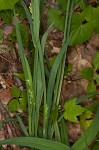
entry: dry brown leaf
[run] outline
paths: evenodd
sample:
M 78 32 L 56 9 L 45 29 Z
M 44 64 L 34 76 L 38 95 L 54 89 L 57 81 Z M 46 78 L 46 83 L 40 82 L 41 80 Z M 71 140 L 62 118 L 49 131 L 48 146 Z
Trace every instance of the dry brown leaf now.
M 1 89 L 0 92 L 0 98 L 2 101 L 2 103 L 7 105 L 8 103 L 13 97 L 9 88 L 5 89 Z

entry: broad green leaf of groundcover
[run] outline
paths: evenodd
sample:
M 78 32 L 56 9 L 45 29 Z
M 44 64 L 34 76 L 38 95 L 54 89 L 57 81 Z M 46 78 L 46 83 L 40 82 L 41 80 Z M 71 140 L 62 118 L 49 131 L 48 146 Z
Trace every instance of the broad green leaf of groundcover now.
M 14 144 L 22 146 L 25 146 L 38 149 L 41 150 L 70 150 L 70 146 L 69 148 L 67 145 L 57 142 L 44 139 L 31 137 L 20 137 L 16 138 L 12 138 L 7 140 L 0 141 L 0 145 L 7 144 Z
M 68 0 L 57 0 L 58 3 L 62 11 L 66 11 L 67 5 Z
M 85 111 L 80 117 L 80 126 L 83 131 L 84 131 L 89 127 L 93 120 L 91 118 L 93 114 L 91 111 Z
M 19 106 L 25 113 L 27 109 L 27 99 L 26 99 L 22 97 L 23 98 L 19 98 Z
M 87 89 L 87 93 L 92 93 L 96 92 L 96 86 L 94 82 L 92 81 L 91 80 L 88 84 Z
M 27 90 L 25 89 L 21 92 L 19 100 L 19 105 L 22 110 L 25 111 L 27 110 L 27 101 L 28 103 L 27 96 Z
M 67 121 L 67 119 L 72 122 L 78 123 L 77 116 L 80 116 L 85 110 L 85 108 L 81 107 L 81 106 L 76 104 L 76 100 L 78 99 L 74 98 L 65 103 L 64 108 L 65 112 L 64 113 L 64 117 Z
M 90 22 L 86 22 L 84 17 L 81 16 L 81 14 L 74 14 L 72 20 L 71 33 L 71 37 L 70 46 L 78 44 L 81 44 L 87 40 L 92 36 L 93 32 L 93 27 L 91 23 Z M 85 23 L 82 22 L 85 21 Z
M 95 30 L 99 35 L 99 5 L 97 8 L 93 8 L 94 10 L 93 15 L 92 24 L 95 29 Z
M 92 23 L 92 25 L 98 34 L 99 32 L 99 6 L 95 8 L 96 7 L 93 7 L 90 5 L 85 9 L 84 10 L 81 15 L 82 15 L 82 18 L 84 18 L 88 21 L 89 21 L 91 25 Z
M 85 9 L 86 7 L 86 2 L 84 0 L 80 0 L 78 3 L 78 5 L 79 5 L 81 9 Z
M 99 52 L 97 52 L 93 60 L 93 65 L 95 69 L 98 69 L 99 67 Z
M 4 23 L 8 23 L 8 24 L 12 22 L 13 13 L 12 10 L 11 10 L 7 9 L 9 10 L 4 10 L 0 11 L 0 16 L 2 19 Z
M 18 99 L 12 99 L 8 104 L 8 108 L 10 112 L 14 112 L 18 110 L 19 104 Z
M 11 92 L 13 96 L 14 97 L 18 98 L 20 95 L 20 89 L 15 86 L 14 86 L 11 88 Z
M 93 68 L 89 67 L 85 67 L 87 68 L 82 69 L 80 73 L 82 77 L 90 81 L 91 80 L 92 80 L 94 75 L 94 71 Z
M 12 7 L 20 0 L 0 0 L 0 10 L 10 9 L 14 8 Z
M 65 18 L 60 10 L 58 10 L 54 8 L 50 8 L 48 11 L 47 15 L 48 19 L 48 24 L 52 24 L 54 21 L 54 25 L 53 26 L 59 30 L 63 31 L 64 30 Z

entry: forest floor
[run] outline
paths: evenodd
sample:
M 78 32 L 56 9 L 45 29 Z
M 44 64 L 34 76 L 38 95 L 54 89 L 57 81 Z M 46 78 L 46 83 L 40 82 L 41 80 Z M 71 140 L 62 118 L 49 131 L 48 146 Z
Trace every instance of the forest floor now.
M 66 64 L 72 64 L 72 70 L 64 79 L 61 92 L 61 100 L 60 102 L 62 106 L 63 106 L 66 100 L 70 98 L 76 97 L 79 98 L 85 94 L 87 89 L 88 81 L 82 78 L 81 79 L 80 72 L 84 67 L 91 67 L 92 65 L 92 61 L 97 51 L 99 51 L 99 35 L 94 33 L 91 39 L 83 44 L 72 47 L 68 47 L 68 51 L 66 60 Z M 12 33 L 14 26 L 14 24 L 5 24 L 1 18 L 0 21 L 0 29 L 3 28 L 3 34 L 2 41 L 0 41 L 0 101 L 6 106 L 13 97 L 11 93 L 11 87 L 14 85 L 20 88 L 21 90 L 24 89 L 24 83 L 18 78 L 14 76 L 13 77 L 13 73 L 17 73 L 22 72 L 22 67 L 20 59 L 18 52 L 18 45 L 16 40 L 15 44 L 8 40 L 8 36 Z M 61 47 L 63 35 L 63 33 L 54 29 L 53 29 L 49 35 L 47 40 L 46 49 L 47 53 L 51 60 L 51 58 L 59 53 Z M 17 127 L 16 128 L 14 123 L 10 124 L 5 122 L 5 124 L 2 129 L 1 127 L 0 130 L 0 140 L 2 140 L 9 137 L 13 137 L 20 136 L 21 134 Z M 69 133 L 70 141 L 74 142 L 79 138 L 82 133 L 81 128 L 80 130 L 80 125 L 75 123 L 72 123 L 68 121 L 68 129 Z M 46 25 L 45 16 L 42 16 L 43 20 L 44 28 Z M 25 52 L 27 57 L 28 58 L 30 54 L 26 48 Z M 81 105 L 90 105 L 87 100 Z M 4 116 L 0 115 L 0 120 L 4 119 L 5 115 L 4 113 Z M 12 45 L 13 49 L 9 52 L 9 45 L 11 47 Z M 10 113 L 10 114 L 14 119 L 14 113 Z M 23 112 L 19 109 L 18 113 L 22 113 Z M 25 24 L 28 21 L 24 21 Z M 11 129 L 14 128 L 14 131 Z M 98 86 L 97 89 L 99 88 Z

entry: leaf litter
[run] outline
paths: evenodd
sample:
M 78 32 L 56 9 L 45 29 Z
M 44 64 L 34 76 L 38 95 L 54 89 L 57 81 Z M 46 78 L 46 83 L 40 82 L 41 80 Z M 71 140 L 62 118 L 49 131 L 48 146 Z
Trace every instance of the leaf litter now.
M 63 106 L 66 101 L 70 98 L 76 97 L 79 98 L 84 95 L 87 89 L 88 81 L 85 80 L 80 78 L 80 74 L 79 73 L 82 68 L 87 67 L 91 67 L 92 65 L 92 61 L 95 54 L 99 49 L 99 35 L 95 34 L 93 34 L 92 38 L 87 42 L 85 43 L 80 46 L 69 47 L 68 52 L 67 61 L 66 59 L 66 64 L 69 63 L 73 65 L 73 68 L 69 75 L 68 74 L 67 78 L 64 78 L 63 84 L 61 92 L 61 100 L 60 104 Z M 63 34 L 62 32 L 58 31 L 55 28 L 50 34 L 48 38 L 46 46 L 46 50 L 51 58 L 58 53 L 61 47 L 62 40 Z M 68 125 L 69 137 L 71 142 L 75 142 L 79 137 L 82 133 L 79 124 L 75 123 L 72 123 L 68 121 Z M 0 99 L 2 99 L 2 103 L 5 104 L 5 103 L 7 104 L 12 98 L 11 92 L 10 88 L 6 87 L 4 89 L 4 86 L 6 86 L 6 83 L 4 85 L 3 84 L 1 80 L 0 79 L 1 89 L 0 87 L 1 93 Z M 5 44 L 5 46 L 8 46 L 9 41 L 6 40 L 8 40 L 7 37 L 9 34 L 9 26 L 5 26 L 4 31 L 5 34 L 3 38 L 4 38 L 5 42 L 1 44 Z M 4 137 L 4 133 L 2 128 L 0 131 L 0 138 Z M 0 73 L 4 73 L 7 75 L 8 75 L 9 69 L 9 64 L 6 72 L 2 72 L 2 69 Z M 7 54 L 6 59 L 10 60 L 9 59 L 9 54 Z M 8 63 L 4 60 L 1 60 L 5 63 L 6 66 L 7 64 Z M 13 26 L 10 26 L 11 31 L 12 33 Z M 15 64 L 20 63 L 15 60 Z M 43 22 L 44 25 L 47 22 Z M 16 81 L 12 81 L 14 85 L 14 83 Z M 3 79 L 5 80 L 5 83 L 7 79 Z M 2 116 L 1 118 L 0 120 L 2 120 Z M 87 103 L 86 101 L 85 106 Z M 11 86 L 10 84 L 9 86 Z

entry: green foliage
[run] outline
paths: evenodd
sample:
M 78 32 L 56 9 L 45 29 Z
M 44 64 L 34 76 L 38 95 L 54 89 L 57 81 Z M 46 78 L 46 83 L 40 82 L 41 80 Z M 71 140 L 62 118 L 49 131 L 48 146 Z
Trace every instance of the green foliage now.
M 13 73 L 14 75 L 23 81 L 25 81 L 25 78 L 24 73 Z
M 4 42 L 3 41 L 3 28 L 1 28 L 0 31 L 0 43 Z
M 13 16 L 13 12 L 10 8 L 8 9 L 4 9 L 0 11 L 0 16 L 2 19 L 4 23 L 9 23 L 7 24 L 12 23 Z M 22 6 L 22 5 L 19 1 L 17 4 L 16 2 L 15 9 L 16 13 L 19 17 L 20 16 L 21 19 L 25 19 L 26 18 L 26 14 L 23 7 Z M 17 1 L 18 1 L 19 0 L 17 0 Z
M 81 76 L 86 79 L 90 81 L 91 79 L 92 81 L 94 76 L 94 72 L 93 68 L 89 67 L 84 68 L 81 72 Z
M 98 27 L 99 21 L 99 7 L 95 8 L 90 5 L 89 6 L 83 1 L 85 0 L 81 0 L 79 1 L 75 1 L 75 5 L 78 5 L 82 10 L 83 8 L 82 12 L 76 13 L 78 12 L 74 12 L 72 19 L 71 32 L 70 36 L 71 34 L 70 46 L 74 45 L 81 44 L 86 41 L 92 36 L 94 30 L 95 31 L 98 33 L 99 33 L 99 25 Z M 48 24 L 51 24 L 54 20 L 54 27 L 58 29 L 59 30 L 64 31 L 64 19 L 65 21 L 64 11 L 66 11 L 66 6 L 68 1 L 66 0 L 57 0 L 58 3 L 60 7 L 60 9 L 52 8 L 49 9 L 48 14 Z
M 4 10 L 0 11 L 0 16 L 2 19 L 4 23 L 9 23 L 7 24 L 12 23 L 12 20 L 13 14 L 12 10 L 8 9 L 9 10 Z
M 19 105 L 22 110 L 25 111 L 27 110 L 27 95 L 26 90 L 23 90 L 20 95 L 19 100 Z
M 99 22 L 99 7 L 95 8 L 91 6 L 87 6 L 80 14 L 74 14 L 74 16 L 73 16 L 75 20 L 73 20 L 71 30 L 71 36 L 72 36 L 70 45 L 74 45 L 83 43 L 84 42 L 89 39 L 92 35 L 94 30 L 98 31 L 96 30 L 98 30 L 98 26 L 97 25 Z M 76 19 L 79 18 L 78 20 Z M 76 15 L 78 16 L 75 16 Z
M 49 140 L 40 138 L 30 137 L 20 137 L 16 138 L 11 138 L 4 141 L 0 141 L 0 145 L 6 143 L 7 141 L 7 144 L 13 144 L 11 143 L 16 144 L 22 146 L 27 146 L 25 147 L 33 148 L 41 150 L 69 150 L 70 149 L 69 146 L 66 145 L 59 142 Z
M 1 120 L 0 121 L 0 128 L 2 128 L 3 124 Z
M 98 69 L 99 67 L 99 52 L 97 52 L 93 60 L 93 65 L 95 69 Z
M 19 1 L 15 6 L 15 10 L 17 15 L 20 16 L 21 19 L 25 19 L 26 18 L 26 14 L 24 9 L 21 3 Z
M 25 99 L 27 96 L 28 100 L 28 126 L 29 134 L 28 134 L 26 129 L 25 131 L 25 126 L 23 126 L 22 122 L 18 116 L 17 117 L 21 126 L 24 130 L 25 136 L 29 136 L 26 138 L 18 138 L 4 141 L 0 142 L 0 144 L 4 144 L 4 142 L 6 142 L 10 144 L 13 144 L 13 142 L 22 146 L 27 146 L 35 148 L 35 149 L 48 150 L 52 149 L 53 150 L 62 149 L 66 150 L 67 149 L 75 150 L 78 148 L 76 142 L 71 148 L 67 146 L 60 143 L 47 140 L 45 140 L 46 138 L 53 139 L 54 137 L 54 140 L 60 139 L 60 127 L 58 123 L 58 108 L 62 83 L 64 73 L 64 69 L 66 56 L 67 48 L 69 41 L 69 31 L 64 41 L 67 41 L 66 43 L 64 42 L 62 47 L 51 68 L 51 71 L 49 71 L 49 81 L 46 82 L 44 66 L 44 52 L 45 44 L 47 37 L 48 34 L 50 30 L 48 28 L 41 41 L 41 37 L 39 37 L 40 21 L 39 0 L 35 0 L 31 1 L 31 3 L 32 17 L 28 10 L 23 0 L 21 0 L 22 3 L 26 11 L 29 21 L 31 30 L 31 34 L 34 46 L 34 53 L 35 53 L 33 61 L 33 75 L 32 75 L 28 61 L 24 53 L 24 48 L 22 44 L 22 36 L 21 29 L 15 14 L 15 10 L 14 12 L 16 31 L 17 38 L 19 50 L 19 54 L 21 59 L 25 78 L 27 91 L 27 95 L 22 92 L 17 92 L 19 96 L 16 97 L 16 102 L 18 105 L 18 107 L 22 107 L 24 111 L 27 107 L 26 106 L 27 103 Z M 67 119 L 74 122 L 78 122 L 77 117 L 81 115 L 85 110 L 85 109 L 76 103 L 76 99 L 73 99 L 66 103 L 64 107 L 65 111 L 64 115 L 65 119 Z M 92 130 L 95 125 L 94 123 L 93 123 L 89 129 L 86 133 L 88 137 L 87 143 L 89 144 L 93 139 L 96 135 L 99 130 L 97 126 L 97 123 L 96 126 L 95 131 L 91 136 L 91 138 L 89 138 L 90 134 L 90 130 L 93 131 L 95 130 Z M 43 103 L 43 110 L 42 108 L 43 118 L 43 125 L 42 129 L 43 133 L 39 134 L 39 122 L 41 115 L 40 117 L 40 112 L 42 105 Z M 78 150 L 82 150 L 86 147 L 85 142 L 85 141 L 82 134 L 82 136 L 79 143 L 79 139 L 77 144 L 82 143 L 82 147 Z M 72 8 L 72 4 L 71 6 L 72 1 L 68 1 L 67 9 L 69 16 L 71 16 Z M 96 123 L 99 117 L 98 113 L 96 113 L 96 116 L 94 121 Z M 70 26 L 71 21 L 70 19 L 68 22 L 67 20 L 67 28 L 69 24 Z M 72 67 L 68 67 L 68 71 L 70 71 Z M 14 112 L 16 108 L 17 110 L 17 107 L 15 107 Z M 33 137 L 31 136 L 35 137 L 37 138 L 31 138 Z M 41 137 L 43 138 L 38 138 L 36 137 Z M 64 129 L 65 133 L 67 132 Z M 67 17 L 68 19 L 68 14 Z
M 95 72 L 95 78 L 98 85 L 99 83 L 99 73 Z
M 99 141 L 95 141 L 91 148 L 91 150 L 99 150 Z
M 56 123 L 55 122 L 58 118 L 58 106 L 56 106 L 54 110 L 51 112 L 50 117 L 52 123 Z
M 80 0 L 78 3 L 78 4 L 81 9 L 85 9 L 87 6 L 85 1 L 84 0 Z
M 8 108 L 10 112 L 13 112 L 18 111 L 19 106 L 18 99 L 12 99 L 8 104 Z
M 50 59 L 50 67 L 52 67 L 56 58 L 56 55 L 54 56 Z
M 66 11 L 67 7 L 67 4 L 68 0 L 57 0 L 58 4 L 59 4 L 60 8 L 63 12 Z
M 95 8 L 96 7 L 93 7 L 90 5 L 86 7 L 86 10 L 85 8 L 81 15 L 83 16 L 81 17 L 84 17 L 93 27 L 96 31 L 97 32 L 99 33 L 99 29 L 98 25 L 99 21 L 99 6 Z
M 8 103 L 8 108 L 10 112 L 13 112 L 18 111 L 19 106 L 23 111 L 25 111 L 27 110 L 27 93 L 25 89 L 21 92 L 22 91 L 18 90 L 20 89 L 14 86 L 11 88 L 11 92 L 14 98 Z
M 99 52 L 97 52 L 93 60 L 93 65 L 91 69 L 91 67 L 87 67 L 85 68 L 80 72 L 81 76 L 89 81 L 87 88 L 87 93 L 91 93 L 96 92 L 96 85 L 99 84 L 99 72 L 98 74 L 99 66 Z M 95 79 L 96 83 L 95 85 L 94 81 Z
M 11 89 L 11 92 L 13 96 L 14 97 L 18 98 L 20 96 L 20 92 L 19 88 L 18 88 L 15 86 L 14 85 Z
M 73 67 L 72 64 L 69 64 L 65 66 L 64 75 L 65 76 L 67 76 L 69 72 L 70 73 L 71 72 Z
M 87 89 L 87 93 L 92 93 L 96 92 L 96 86 L 94 82 L 92 81 L 91 80 L 88 84 Z
M 46 0 L 44 0 L 40 2 L 40 11 L 42 15 L 42 11 L 44 10 L 45 3 L 46 5 Z
M 99 121 L 99 112 L 98 114 L 99 110 L 99 108 L 97 112 L 96 110 L 96 116 L 91 124 L 87 129 L 82 135 L 73 145 L 71 148 L 71 150 L 77 150 L 79 146 L 79 150 L 85 150 L 86 148 L 86 146 L 87 148 L 90 143 L 91 145 L 91 143 L 94 139 L 98 133 L 99 129 L 99 123 L 98 125 Z
M 22 23 L 19 25 L 19 26 L 22 38 L 22 40 L 23 44 L 27 47 L 28 46 L 29 38 L 29 32 L 26 25 Z M 16 40 L 16 34 L 15 27 L 12 32 L 8 37 L 8 40 L 12 41 L 14 43 Z M 27 33 L 27 31 L 28 31 L 28 32 Z
M 58 10 L 54 8 L 50 8 L 47 14 L 48 18 L 48 24 L 52 24 L 54 21 L 54 27 L 58 29 L 59 30 L 63 31 L 64 29 L 65 18 L 60 10 Z
M 93 120 L 91 118 L 93 114 L 91 111 L 85 111 L 80 117 L 80 126 L 83 131 L 84 131 L 89 127 Z
M 81 106 L 76 104 L 76 100 L 77 100 L 75 97 L 74 99 L 70 99 L 69 101 L 65 103 L 64 107 L 65 111 L 64 113 L 64 117 L 67 121 L 67 119 L 72 122 L 78 123 L 77 116 L 80 116 L 85 110 L 85 108 L 81 107 Z
M 19 1 L 17 0 L 12 0 L 14 1 L 10 0 L 9 1 L 7 0 L 0 0 L 0 10 L 12 9 L 14 5 Z
M 93 28 L 92 24 L 91 24 L 86 20 L 85 19 L 84 17 L 82 18 L 81 14 L 74 14 L 72 19 L 71 34 L 71 39 L 70 43 L 71 47 L 73 45 L 81 44 L 87 40 L 92 36 L 93 32 Z M 82 22 L 84 22 L 85 20 L 85 23 Z
M 8 40 L 12 42 L 13 43 L 17 42 L 16 41 L 16 34 L 15 27 L 10 35 L 8 35 Z
M 28 45 L 29 33 L 28 31 L 27 33 L 28 30 L 26 25 L 24 24 L 20 24 L 19 26 L 22 38 L 22 40 L 23 44 L 27 46 Z

